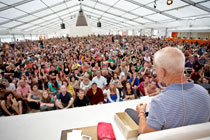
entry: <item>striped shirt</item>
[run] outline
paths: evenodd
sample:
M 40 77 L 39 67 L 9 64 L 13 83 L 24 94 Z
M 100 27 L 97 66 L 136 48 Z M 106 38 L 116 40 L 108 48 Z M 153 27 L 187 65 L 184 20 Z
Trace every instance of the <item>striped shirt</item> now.
M 146 122 L 148 126 L 154 129 L 160 130 L 172 128 L 189 125 L 201 123 L 208 122 L 210 117 L 210 97 L 207 91 L 202 87 L 196 84 L 191 80 L 187 83 L 181 84 L 174 84 L 170 85 L 163 91 L 158 96 L 154 97 L 152 101 L 150 106 L 149 115 L 147 118 L 147 122 Z M 183 86 L 183 93 L 182 90 L 182 84 Z M 183 100 L 183 96 L 184 98 L 184 103 Z M 185 117 L 185 122 L 184 119 L 184 115 Z M 185 105 L 185 110 L 184 108 Z

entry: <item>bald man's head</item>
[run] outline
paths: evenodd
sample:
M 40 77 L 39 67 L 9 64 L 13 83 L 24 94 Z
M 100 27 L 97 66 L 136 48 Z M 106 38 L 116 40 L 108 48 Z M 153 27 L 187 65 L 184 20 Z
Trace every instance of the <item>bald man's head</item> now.
M 166 70 L 168 74 L 173 74 L 182 73 L 184 72 L 185 58 L 185 57 L 181 50 L 177 49 L 178 48 L 167 47 L 165 48 L 164 48 L 155 53 L 154 58 L 154 65 L 157 69 L 161 69 L 161 68 Z

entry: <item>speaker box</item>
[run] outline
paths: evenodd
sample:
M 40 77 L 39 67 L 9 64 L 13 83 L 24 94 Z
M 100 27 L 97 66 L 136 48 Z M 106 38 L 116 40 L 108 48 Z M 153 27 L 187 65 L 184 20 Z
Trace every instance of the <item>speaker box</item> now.
M 65 29 L 65 24 L 63 22 L 61 25 L 61 29 Z
M 101 22 L 99 22 L 101 21 L 97 22 L 97 27 L 101 27 Z

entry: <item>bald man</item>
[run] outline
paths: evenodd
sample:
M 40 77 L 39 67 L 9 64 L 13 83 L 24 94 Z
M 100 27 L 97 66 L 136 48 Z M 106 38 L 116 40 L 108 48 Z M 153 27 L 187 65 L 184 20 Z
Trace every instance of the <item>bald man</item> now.
M 167 88 L 158 95 L 153 98 L 150 107 L 149 114 L 147 118 L 145 116 L 145 112 L 146 104 L 140 104 L 136 107 L 139 124 L 139 133 L 145 133 L 172 128 L 201 123 L 208 122 L 210 118 L 210 97 L 207 91 L 202 87 L 196 84 L 191 80 L 186 80 L 184 76 L 184 72 L 185 58 L 184 54 L 178 49 L 170 47 L 165 47 L 167 48 L 162 49 L 155 53 L 154 58 L 154 66 L 156 70 L 158 80 L 161 82 L 166 83 Z
M 55 104 L 58 109 L 66 109 L 71 107 L 74 101 L 73 97 L 72 96 L 68 91 L 67 93 L 67 89 L 65 85 L 62 85 L 61 88 L 61 93 L 58 94 L 57 97 Z

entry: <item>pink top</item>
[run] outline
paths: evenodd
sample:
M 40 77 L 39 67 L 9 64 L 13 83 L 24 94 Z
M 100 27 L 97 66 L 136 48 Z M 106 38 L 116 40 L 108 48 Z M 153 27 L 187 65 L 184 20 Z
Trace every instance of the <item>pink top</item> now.
M 25 85 L 25 87 L 23 88 L 20 86 L 18 87 L 16 91 L 17 93 L 18 94 L 22 96 L 28 96 L 28 95 L 31 91 L 31 87 L 29 85 Z

